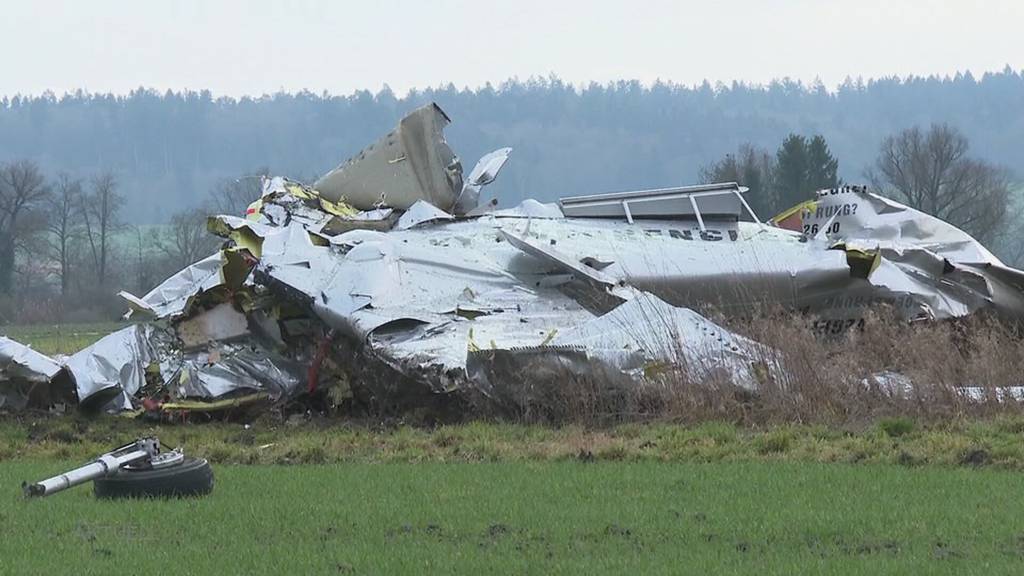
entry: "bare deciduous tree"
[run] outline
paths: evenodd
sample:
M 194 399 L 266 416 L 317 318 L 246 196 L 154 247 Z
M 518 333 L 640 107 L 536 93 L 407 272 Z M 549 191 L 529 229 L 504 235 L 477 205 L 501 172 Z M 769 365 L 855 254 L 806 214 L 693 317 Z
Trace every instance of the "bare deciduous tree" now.
M 159 237 L 156 242 L 158 249 L 174 262 L 177 267 L 182 268 L 210 255 L 218 246 L 219 240 L 207 231 L 207 212 L 199 207 L 174 214 L 171 219 L 165 233 Z
M 136 295 L 142 295 L 146 293 L 160 280 L 159 275 L 163 263 L 159 261 L 160 251 L 158 245 L 160 235 L 155 235 L 139 226 L 129 226 L 129 231 L 134 240 L 133 255 L 134 261 L 131 266 L 131 272 L 134 277 L 134 285 L 132 289 Z
M 945 220 L 963 229 L 984 243 L 998 237 L 1005 223 L 1010 196 L 1009 176 L 1005 170 L 986 162 L 968 157 L 969 144 L 967 138 L 956 129 L 944 124 L 937 124 L 924 133 L 917 127 L 907 129 L 883 141 L 874 169 L 867 174 L 875 187 L 906 202 L 910 206 Z
M 12 286 L 16 245 L 25 229 L 19 221 L 35 206 L 45 199 L 49 192 L 45 179 L 37 164 L 28 160 L 19 160 L 0 166 L 0 294 L 10 293 Z
M 52 258 L 57 262 L 62 297 L 67 298 L 69 294 L 71 277 L 71 265 L 76 242 L 81 233 L 80 220 L 78 216 L 79 200 L 82 194 L 82 180 L 71 178 L 67 173 L 59 173 L 54 185 L 54 193 L 47 199 L 48 217 L 49 245 Z
M 227 179 L 220 182 L 210 193 L 210 200 L 213 209 L 216 213 L 232 215 L 243 215 L 250 204 L 261 197 L 261 178 L 269 175 L 269 169 L 265 167 L 254 171 L 250 174 L 234 179 Z
M 106 171 L 91 179 L 92 192 L 87 195 L 82 195 L 82 214 L 97 280 L 99 286 L 106 286 L 108 274 L 108 266 L 110 259 L 112 237 L 120 227 L 119 215 L 123 202 L 123 197 L 117 193 L 117 180 L 112 172 Z

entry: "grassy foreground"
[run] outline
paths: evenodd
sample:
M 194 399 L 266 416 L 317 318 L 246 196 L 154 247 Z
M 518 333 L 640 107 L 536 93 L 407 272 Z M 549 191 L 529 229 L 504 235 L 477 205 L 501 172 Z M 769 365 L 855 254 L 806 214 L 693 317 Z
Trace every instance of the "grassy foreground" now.
M 356 423 L 333 419 L 305 421 L 296 416 L 285 422 L 266 417 L 245 425 L 238 423 L 209 423 L 198 425 L 158 425 L 122 417 L 85 418 L 79 415 L 0 417 L 0 461 L 25 458 L 82 461 L 141 436 L 157 435 L 168 445 L 185 447 L 190 453 L 222 464 L 267 464 L 528 462 L 595 461 L 630 462 L 718 462 L 779 461 L 957 467 L 961 466 L 1024 470 L 1024 417 L 1004 416 L 987 420 L 957 420 L 925 426 L 905 418 L 889 418 L 848 429 L 819 426 L 781 425 L 764 428 L 750 428 L 717 421 L 691 426 L 667 423 L 631 424 L 594 429 L 577 426 L 556 427 L 478 422 L 432 428 Z
M 1024 499 L 1020 499 L 1021 477 L 1008 471 L 772 462 L 720 463 L 589 463 L 579 462 L 367 464 L 312 466 L 217 466 L 215 494 L 205 499 L 177 501 L 96 501 L 87 487 L 42 500 L 23 500 L 16 489 L 21 480 L 59 472 L 71 462 L 27 461 L 0 463 L 0 568 L 0 573 L 64 574 L 157 573 L 207 574 L 636 573 L 730 573 L 735 574 L 1020 573 L 1024 568 Z
M 758 430 L 717 423 L 688 427 L 665 424 L 633 425 L 598 430 L 478 423 L 432 429 L 312 422 L 154 426 L 122 418 L 36 417 L 0 418 L 0 574 L 156 574 L 172 570 L 183 574 L 658 573 L 726 573 L 733 574 L 1020 573 L 1024 570 L 1023 421 L 1016 419 L 952 423 L 943 428 L 919 428 L 906 419 L 885 420 L 855 432 L 796 426 Z M 42 500 L 23 500 L 19 484 L 61 472 L 115 445 L 149 432 L 215 462 L 216 489 L 209 498 L 179 501 L 96 501 L 87 486 Z

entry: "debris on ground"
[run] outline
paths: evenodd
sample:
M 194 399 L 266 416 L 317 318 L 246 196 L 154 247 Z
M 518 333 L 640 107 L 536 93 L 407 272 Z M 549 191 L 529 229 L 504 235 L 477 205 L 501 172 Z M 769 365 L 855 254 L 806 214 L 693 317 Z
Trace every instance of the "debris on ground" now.
M 29 406 L 47 407 L 74 400 L 71 390 L 73 382 L 69 371 L 59 363 L 45 355 L 39 353 L 26 346 L 0 335 L 0 409 L 19 410 Z
M 35 483 L 22 482 L 22 488 L 26 497 L 44 497 L 90 482 L 94 482 L 94 494 L 99 498 L 184 497 L 205 495 L 212 491 L 214 478 L 211 467 L 206 460 L 186 456 L 181 449 L 162 450 L 162 444 L 157 437 L 145 437 L 105 453 L 85 465 Z
M 762 223 L 744 200 L 744 187 L 729 183 L 562 198 L 557 204 L 526 200 L 506 210 L 480 201 L 483 187 L 495 180 L 512 152 L 507 147 L 485 155 L 467 177 L 442 132 L 450 119 L 434 103 L 410 113 L 393 131 L 310 186 L 279 177 L 264 179 L 261 194 L 243 216 L 211 216 L 208 231 L 225 239 L 222 249 L 169 278 L 143 297 L 121 292 L 135 323 L 58 362 L 7 339 L 0 339 L 0 406 L 11 409 L 76 402 L 84 410 L 137 411 L 162 419 L 305 401 L 327 411 L 355 405 L 381 410 L 426 406 L 440 398 L 492 410 L 514 410 L 541 392 L 538 383 L 583 378 L 622 388 L 652 385 L 683 370 L 692 382 L 715 382 L 751 393 L 781 374 L 774 349 L 731 331 L 694 310 L 712 307 L 725 316 L 750 316 L 770 305 L 814 315 L 820 333 L 840 333 L 859 325 L 871 304 L 887 303 L 907 321 L 951 319 L 986 310 L 1015 321 L 1024 311 L 1024 272 L 1006 266 L 966 233 L 943 221 L 852 185 L 834 189 Z

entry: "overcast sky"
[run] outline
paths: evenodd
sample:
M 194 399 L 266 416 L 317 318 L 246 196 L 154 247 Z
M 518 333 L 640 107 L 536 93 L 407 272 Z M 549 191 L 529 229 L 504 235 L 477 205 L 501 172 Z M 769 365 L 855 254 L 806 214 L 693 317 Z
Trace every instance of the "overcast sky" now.
M 80 88 L 95 92 L 123 93 L 140 86 L 161 89 L 209 89 L 219 96 L 303 90 L 346 94 L 358 89 L 379 90 L 385 83 L 398 93 L 448 82 L 473 87 L 510 78 L 555 75 L 576 84 L 619 79 L 669 80 L 686 84 L 739 80 L 761 83 L 786 76 L 810 82 L 817 77 L 832 88 L 846 77 L 998 71 L 1007 65 L 1024 70 L 1024 0 L 931 1 L 927 0 L 776 1 L 762 0 L 708 1 L 570 1 L 566 0 L 414 1 L 361 0 L 352 2 L 186 1 L 4 1 L 0 14 L 0 94 L 37 94 L 49 89 L 59 94 Z

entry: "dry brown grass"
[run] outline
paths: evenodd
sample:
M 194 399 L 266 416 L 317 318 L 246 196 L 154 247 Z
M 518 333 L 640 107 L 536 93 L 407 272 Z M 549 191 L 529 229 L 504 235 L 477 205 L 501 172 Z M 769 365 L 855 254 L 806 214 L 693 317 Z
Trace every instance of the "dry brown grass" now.
M 889 310 L 881 309 L 868 313 L 863 327 L 835 337 L 821 337 L 812 330 L 813 318 L 782 312 L 764 314 L 755 319 L 720 323 L 769 347 L 761 361 L 763 378 L 758 392 L 743 390 L 707 366 L 675 367 L 639 385 L 608 370 L 595 374 L 581 371 L 572 365 L 554 366 L 538 361 L 536 366 L 528 365 L 506 383 L 497 417 L 528 423 L 574 423 L 593 426 L 642 421 L 665 421 L 689 423 L 722 420 L 746 425 L 793 424 L 859 425 L 890 417 L 908 417 L 923 423 L 1024 412 L 1024 402 L 1008 400 L 1000 389 L 1024 384 L 1024 341 L 1016 331 L 994 319 L 980 316 L 954 321 L 908 323 L 897 319 Z M 975 386 L 983 391 L 981 399 L 968 399 L 962 388 Z M 880 374 L 901 374 L 904 380 L 878 378 Z

